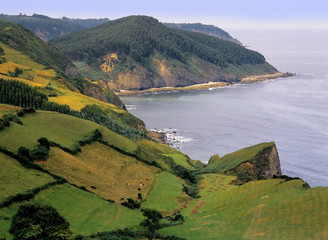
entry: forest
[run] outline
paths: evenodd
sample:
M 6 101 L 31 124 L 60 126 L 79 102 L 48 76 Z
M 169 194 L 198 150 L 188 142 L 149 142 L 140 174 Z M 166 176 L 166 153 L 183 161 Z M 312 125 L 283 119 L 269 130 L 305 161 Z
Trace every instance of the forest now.
M 204 34 L 169 28 L 154 18 L 143 16 L 130 16 L 106 23 L 94 28 L 72 33 L 55 39 L 50 42 L 72 59 L 77 60 L 84 61 L 91 65 L 100 64 L 98 59 L 111 52 L 119 53 L 120 58 L 129 57 L 139 63 L 143 63 L 149 56 L 157 51 L 170 58 L 176 59 L 184 63 L 190 55 L 195 55 L 204 60 L 220 67 L 227 67 L 229 63 L 234 65 L 251 64 L 260 64 L 265 62 L 265 58 L 260 54 L 254 51 L 249 50 L 237 44 L 224 40 L 209 36 Z

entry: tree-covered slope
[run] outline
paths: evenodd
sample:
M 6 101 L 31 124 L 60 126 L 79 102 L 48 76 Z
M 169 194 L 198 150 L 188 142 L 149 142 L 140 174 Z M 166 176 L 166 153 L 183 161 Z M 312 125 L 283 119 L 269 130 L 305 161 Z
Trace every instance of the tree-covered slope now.
M 77 19 L 64 17 L 60 19 L 55 18 L 51 18 L 43 15 L 37 14 L 33 14 L 32 16 L 22 15 L 24 14 L 18 15 L 10 15 L 0 14 L 0 19 L 17 23 L 22 25 L 31 30 L 35 34 L 43 40 L 46 41 L 53 39 L 59 36 L 67 34 L 72 32 L 79 31 L 86 28 L 94 27 L 103 23 L 104 23 L 110 20 L 106 18 L 100 19 Z
M 6 21 L 0 20 L 0 45 L 1 49 L 0 70 L 1 77 L 24 81 L 32 85 L 40 87 L 40 86 L 47 87 L 54 90 L 52 96 L 64 94 L 57 94 L 67 89 L 76 93 L 81 93 L 98 99 L 104 101 L 112 103 L 123 108 L 123 104 L 117 96 L 109 90 L 103 91 L 103 89 L 80 76 L 74 64 L 60 51 L 51 45 L 43 41 L 22 25 Z M 15 75 L 15 69 L 20 69 L 21 73 Z M 57 91 L 53 88 L 60 88 L 61 90 L 57 89 Z M 53 86 L 50 85 L 53 81 Z
M 233 38 L 229 33 L 213 25 L 207 25 L 200 23 L 179 23 L 181 24 L 175 23 L 165 23 L 165 25 L 171 28 L 174 28 L 188 31 L 197 32 L 201 33 L 220 38 L 226 40 L 231 41 L 237 43 L 241 45 L 241 44 L 238 40 Z
M 80 61 L 86 63 L 96 72 L 103 72 L 107 73 L 107 79 L 99 75 L 100 84 L 107 85 L 101 81 L 106 80 L 108 88 L 116 89 L 141 89 L 153 87 L 172 86 L 182 86 L 211 81 L 236 81 L 248 73 L 244 71 L 231 71 L 233 66 L 238 68 L 248 64 L 256 68 L 262 69 L 262 73 L 277 72 L 274 68 L 264 68 L 268 66 L 262 54 L 249 50 L 237 44 L 200 33 L 192 32 L 169 28 L 152 17 L 140 16 L 130 16 L 105 23 L 97 27 L 77 32 L 54 39 L 52 43 L 80 66 L 81 73 L 87 66 L 80 65 Z

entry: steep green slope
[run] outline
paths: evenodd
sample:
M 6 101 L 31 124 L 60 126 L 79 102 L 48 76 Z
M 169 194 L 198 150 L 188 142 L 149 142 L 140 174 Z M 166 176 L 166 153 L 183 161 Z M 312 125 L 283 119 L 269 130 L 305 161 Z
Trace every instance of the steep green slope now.
M 3 49 L 2 56 L 5 60 L 0 62 L 0 76 L 12 79 L 19 80 L 23 79 L 28 83 L 35 86 L 35 82 L 45 85 L 49 88 L 57 87 L 62 89 L 51 95 L 60 93 L 68 88 L 71 91 L 81 93 L 100 100 L 112 103 L 120 107 L 124 107 L 124 105 L 116 95 L 107 89 L 105 93 L 102 88 L 86 80 L 79 75 L 75 66 L 66 56 L 51 45 L 42 41 L 29 30 L 21 25 L 6 21 L 0 20 L 0 47 Z M 9 72 L 13 72 L 16 68 L 22 70 L 22 73 L 16 76 Z M 51 86 L 51 82 L 54 82 L 54 86 Z
M 45 204 L 52 206 L 57 209 L 62 216 L 69 221 L 70 227 L 75 235 L 90 235 L 98 232 L 114 230 L 127 227 L 137 227 L 143 218 L 140 211 L 134 211 L 114 203 L 110 203 L 102 199 L 96 195 L 79 189 L 68 184 L 55 186 L 41 192 L 30 202 L 34 203 Z M 20 205 L 27 202 L 23 202 L 21 203 L 17 203 L 7 208 L 0 209 L 0 236 L 11 240 L 11 236 L 8 232 L 10 225 L 10 220 L 5 219 L 11 219 L 18 209 Z
M 162 155 L 177 151 L 160 145 L 157 150 L 157 143 L 147 140 L 134 141 L 117 134 L 102 126 L 90 121 L 54 112 L 37 111 L 36 113 L 27 113 L 19 118 L 20 124 L 10 121 L 9 125 L 0 130 L 0 159 L 2 166 L 0 173 L 1 186 L 0 215 L 0 237 L 5 236 L 10 239 L 8 232 L 10 220 L 20 205 L 29 202 L 44 204 L 48 204 L 54 207 L 71 223 L 71 227 L 74 233 L 88 235 L 103 231 L 108 231 L 126 227 L 132 227 L 139 228 L 139 224 L 143 218 L 139 210 L 132 211 L 120 205 L 129 198 L 133 199 L 139 202 L 146 201 L 152 191 L 156 188 L 153 199 L 157 200 L 156 192 L 163 193 L 162 186 L 155 186 L 156 174 L 160 173 L 176 185 L 171 190 L 170 196 L 184 196 L 186 193 L 180 193 L 183 181 L 172 174 L 165 175 L 162 171 L 165 169 L 175 174 L 180 174 L 175 171 L 176 163 L 171 159 Z M 30 156 L 34 150 L 40 149 L 41 144 L 40 137 L 46 138 L 50 143 L 48 154 L 33 161 Z M 0 104 L 2 116 L 1 123 L 8 113 L 16 114 L 23 109 Z M 173 199 L 167 203 L 162 209 L 174 207 L 180 204 Z M 80 187 L 80 189 L 70 186 L 69 184 Z M 161 184 L 166 178 L 161 177 Z M 107 202 L 115 199 L 115 203 Z M 185 173 L 189 171 L 185 168 Z M 154 204 L 153 200 L 149 203 Z M 178 188 L 179 192 L 175 193 Z
M 108 18 L 92 19 L 69 18 L 65 17 L 59 18 L 52 18 L 44 15 L 38 14 L 34 14 L 30 16 L 24 14 L 18 15 L 14 15 L 0 14 L 0 19 L 17 23 L 22 25 L 29 29 L 36 35 L 46 42 L 57 37 L 73 32 L 82 30 L 86 28 L 89 28 L 97 26 L 110 20 Z
M 296 180 L 284 182 L 279 179 L 273 180 L 269 180 L 255 181 L 239 186 L 229 184 L 235 177 L 213 174 L 206 174 L 201 182 L 200 198 L 192 202 L 182 213 L 185 217 L 185 223 L 181 225 L 173 227 L 161 229 L 160 232 L 167 234 L 172 234 L 192 240 L 200 239 L 204 240 L 229 239 L 263 239 L 267 240 L 290 239 L 302 239 L 306 240 L 327 239 L 328 217 L 328 206 L 327 202 L 328 192 L 327 188 L 319 188 L 308 189 L 303 187 L 304 182 L 300 180 Z
M 27 169 L 19 164 L 16 160 L 0 152 L 1 165 L 0 172 L 0 180 L 1 184 L 0 191 L 0 202 L 4 201 L 9 196 L 24 192 L 37 187 L 40 187 L 48 183 L 56 181 L 53 177 L 45 173 L 32 169 Z
M 112 89 L 142 89 L 154 87 L 173 86 L 182 86 L 211 81 L 236 81 L 248 74 L 242 71 L 238 73 L 229 73 L 230 66 L 237 67 L 250 64 L 261 73 L 273 73 L 277 71 L 265 62 L 265 58 L 261 54 L 247 49 L 237 44 L 210 36 L 198 33 L 169 28 L 152 17 L 140 16 L 130 16 L 105 23 L 97 27 L 77 32 L 57 38 L 50 42 L 76 62 L 84 62 L 94 69 L 96 76 L 102 76 L 99 72 L 103 71 L 108 75 L 107 79 L 100 79 L 99 84 Z M 81 68 L 80 72 L 85 73 L 83 64 L 76 63 Z
M 37 14 L 33 14 L 32 16 L 22 15 L 8 15 L 0 14 L 0 19 L 17 23 L 22 25 L 29 29 L 40 38 L 45 41 L 55 38 L 62 35 L 81 30 L 85 28 L 79 24 L 61 19 L 56 19 L 48 17 L 43 15 Z
M 207 25 L 199 23 L 179 23 L 181 24 L 175 23 L 165 23 L 165 25 L 171 28 L 174 28 L 188 31 L 197 32 L 216 37 L 226 40 L 234 42 L 241 45 L 241 44 L 238 40 L 233 38 L 229 33 L 213 25 Z

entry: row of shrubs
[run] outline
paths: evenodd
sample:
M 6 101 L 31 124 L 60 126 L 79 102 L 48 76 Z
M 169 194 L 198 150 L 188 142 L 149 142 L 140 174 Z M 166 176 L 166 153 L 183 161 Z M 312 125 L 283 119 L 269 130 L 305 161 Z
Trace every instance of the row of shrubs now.
M 3 118 L 0 118 L 0 131 L 4 129 L 5 128 L 10 126 L 10 122 L 14 122 L 21 125 L 23 124 L 21 120 L 20 121 L 19 117 L 11 113 L 7 114 L 6 114 L 1 117 Z
M 24 193 L 19 193 L 13 196 L 8 197 L 8 198 L 0 203 L 0 209 L 3 208 L 8 207 L 12 204 L 16 202 L 26 201 L 30 200 L 35 197 L 35 195 L 39 193 L 41 191 L 47 189 L 52 186 L 63 184 L 67 182 L 64 178 L 62 178 L 58 180 L 53 182 L 48 183 L 42 186 L 31 189 Z

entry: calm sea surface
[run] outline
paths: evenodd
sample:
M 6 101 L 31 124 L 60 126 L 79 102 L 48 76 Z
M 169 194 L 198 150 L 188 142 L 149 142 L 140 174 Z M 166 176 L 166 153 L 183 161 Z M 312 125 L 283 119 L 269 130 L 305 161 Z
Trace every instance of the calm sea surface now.
M 178 142 L 174 145 L 187 154 L 192 158 L 207 162 L 211 155 L 216 153 L 221 156 L 247 146 L 267 141 L 274 141 L 277 146 L 284 174 L 301 177 L 312 186 L 328 186 L 328 30 L 231 30 L 230 33 L 250 48 L 261 52 L 271 64 L 281 71 L 297 72 L 297 77 L 243 85 L 235 85 L 220 89 L 180 92 L 175 92 L 123 97 L 122 99 L 129 109 L 131 113 L 144 120 L 148 129 L 157 128 L 171 133 Z

